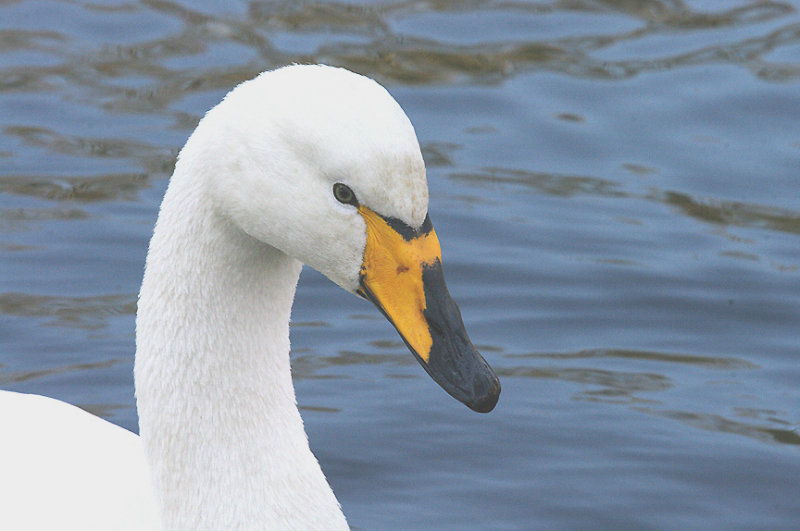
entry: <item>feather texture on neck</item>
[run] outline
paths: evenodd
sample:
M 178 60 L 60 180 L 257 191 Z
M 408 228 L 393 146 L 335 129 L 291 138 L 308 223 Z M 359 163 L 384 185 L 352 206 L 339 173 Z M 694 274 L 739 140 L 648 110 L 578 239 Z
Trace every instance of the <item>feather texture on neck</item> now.
M 135 374 L 140 430 L 166 529 L 235 529 L 255 526 L 260 529 L 347 528 L 341 510 L 310 448 L 296 404 L 289 363 L 289 317 L 301 263 L 280 251 L 245 234 L 208 203 L 196 170 L 179 163 L 166 194 L 150 248 L 139 301 Z

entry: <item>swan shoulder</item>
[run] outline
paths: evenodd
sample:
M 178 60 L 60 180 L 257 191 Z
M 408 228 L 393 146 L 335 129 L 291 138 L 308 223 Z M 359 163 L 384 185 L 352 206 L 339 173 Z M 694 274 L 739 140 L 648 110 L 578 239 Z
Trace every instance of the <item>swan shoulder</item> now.
M 69 404 L 42 396 L 0 390 L 0 529 L 30 530 L 53 529 L 97 530 L 104 529 L 158 529 L 157 513 L 148 475 L 148 470 L 139 436 Z

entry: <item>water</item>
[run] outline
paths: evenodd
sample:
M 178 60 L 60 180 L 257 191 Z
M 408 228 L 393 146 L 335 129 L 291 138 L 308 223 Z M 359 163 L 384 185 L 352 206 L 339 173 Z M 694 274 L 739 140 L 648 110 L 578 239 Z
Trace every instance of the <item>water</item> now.
M 0 384 L 3 388 L 47 394 L 79 405 L 135 431 L 132 374 L 135 302 L 148 239 L 176 154 L 201 115 L 237 83 L 282 63 L 317 61 L 349 67 L 383 82 L 406 110 L 416 127 L 428 166 L 432 218 L 442 241 L 446 274 L 473 340 L 503 379 L 503 395 L 491 415 L 474 414 L 444 394 L 424 373 L 377 311 L 305 269 L 294 312 L 293 361 L 298 397 L 313 447 L 354 529 L 787 529 L 800 527 L 800 57 L 800 2 L 580 1 L 570 2 L 390 2 L 376 3 L 78 2 L 32 1 L 0 3 Z

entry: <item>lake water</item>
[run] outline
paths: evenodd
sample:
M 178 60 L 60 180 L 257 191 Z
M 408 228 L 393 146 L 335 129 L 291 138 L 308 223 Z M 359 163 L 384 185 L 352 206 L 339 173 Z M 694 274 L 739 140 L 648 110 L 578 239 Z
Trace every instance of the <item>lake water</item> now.
M 800 529 L 800 1 L 591 0 L 523 2 L 395 2 L 369 3 L 170 1 L 27 1 L 0 4 L 0 387 L 58 397 L 136 431 L 132 376 L 135 304 L 148 240 L 177 152 L 201 116 L 232 87 L 264 70 L 292 62 L 321 62 L 344 66 L 379 80 L 397 98 L 415 124 L 427 164 L 431 195 L 430 212 L 443 247 L 446 277 L 473 340 L 502 378 L 503 392 L 495 412 L 479 416 L 447 396 L 427 377 L 377 310 L 306 268 L 301 279 L 292 320 L 293 367 L 298 396 L 311 443 L 354 529 L 518 530 L 523 529 Z

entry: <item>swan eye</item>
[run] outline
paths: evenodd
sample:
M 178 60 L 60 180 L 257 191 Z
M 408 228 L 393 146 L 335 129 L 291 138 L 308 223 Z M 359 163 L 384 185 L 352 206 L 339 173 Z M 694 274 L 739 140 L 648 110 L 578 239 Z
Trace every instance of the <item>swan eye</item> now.
M 344 204 L 348 204 L 356 206 L 359 205 L 354 193 L 348 186 L 341 183 L 335 183 L 333 187 L 333 193 L 335 198 L 340 202 Z

